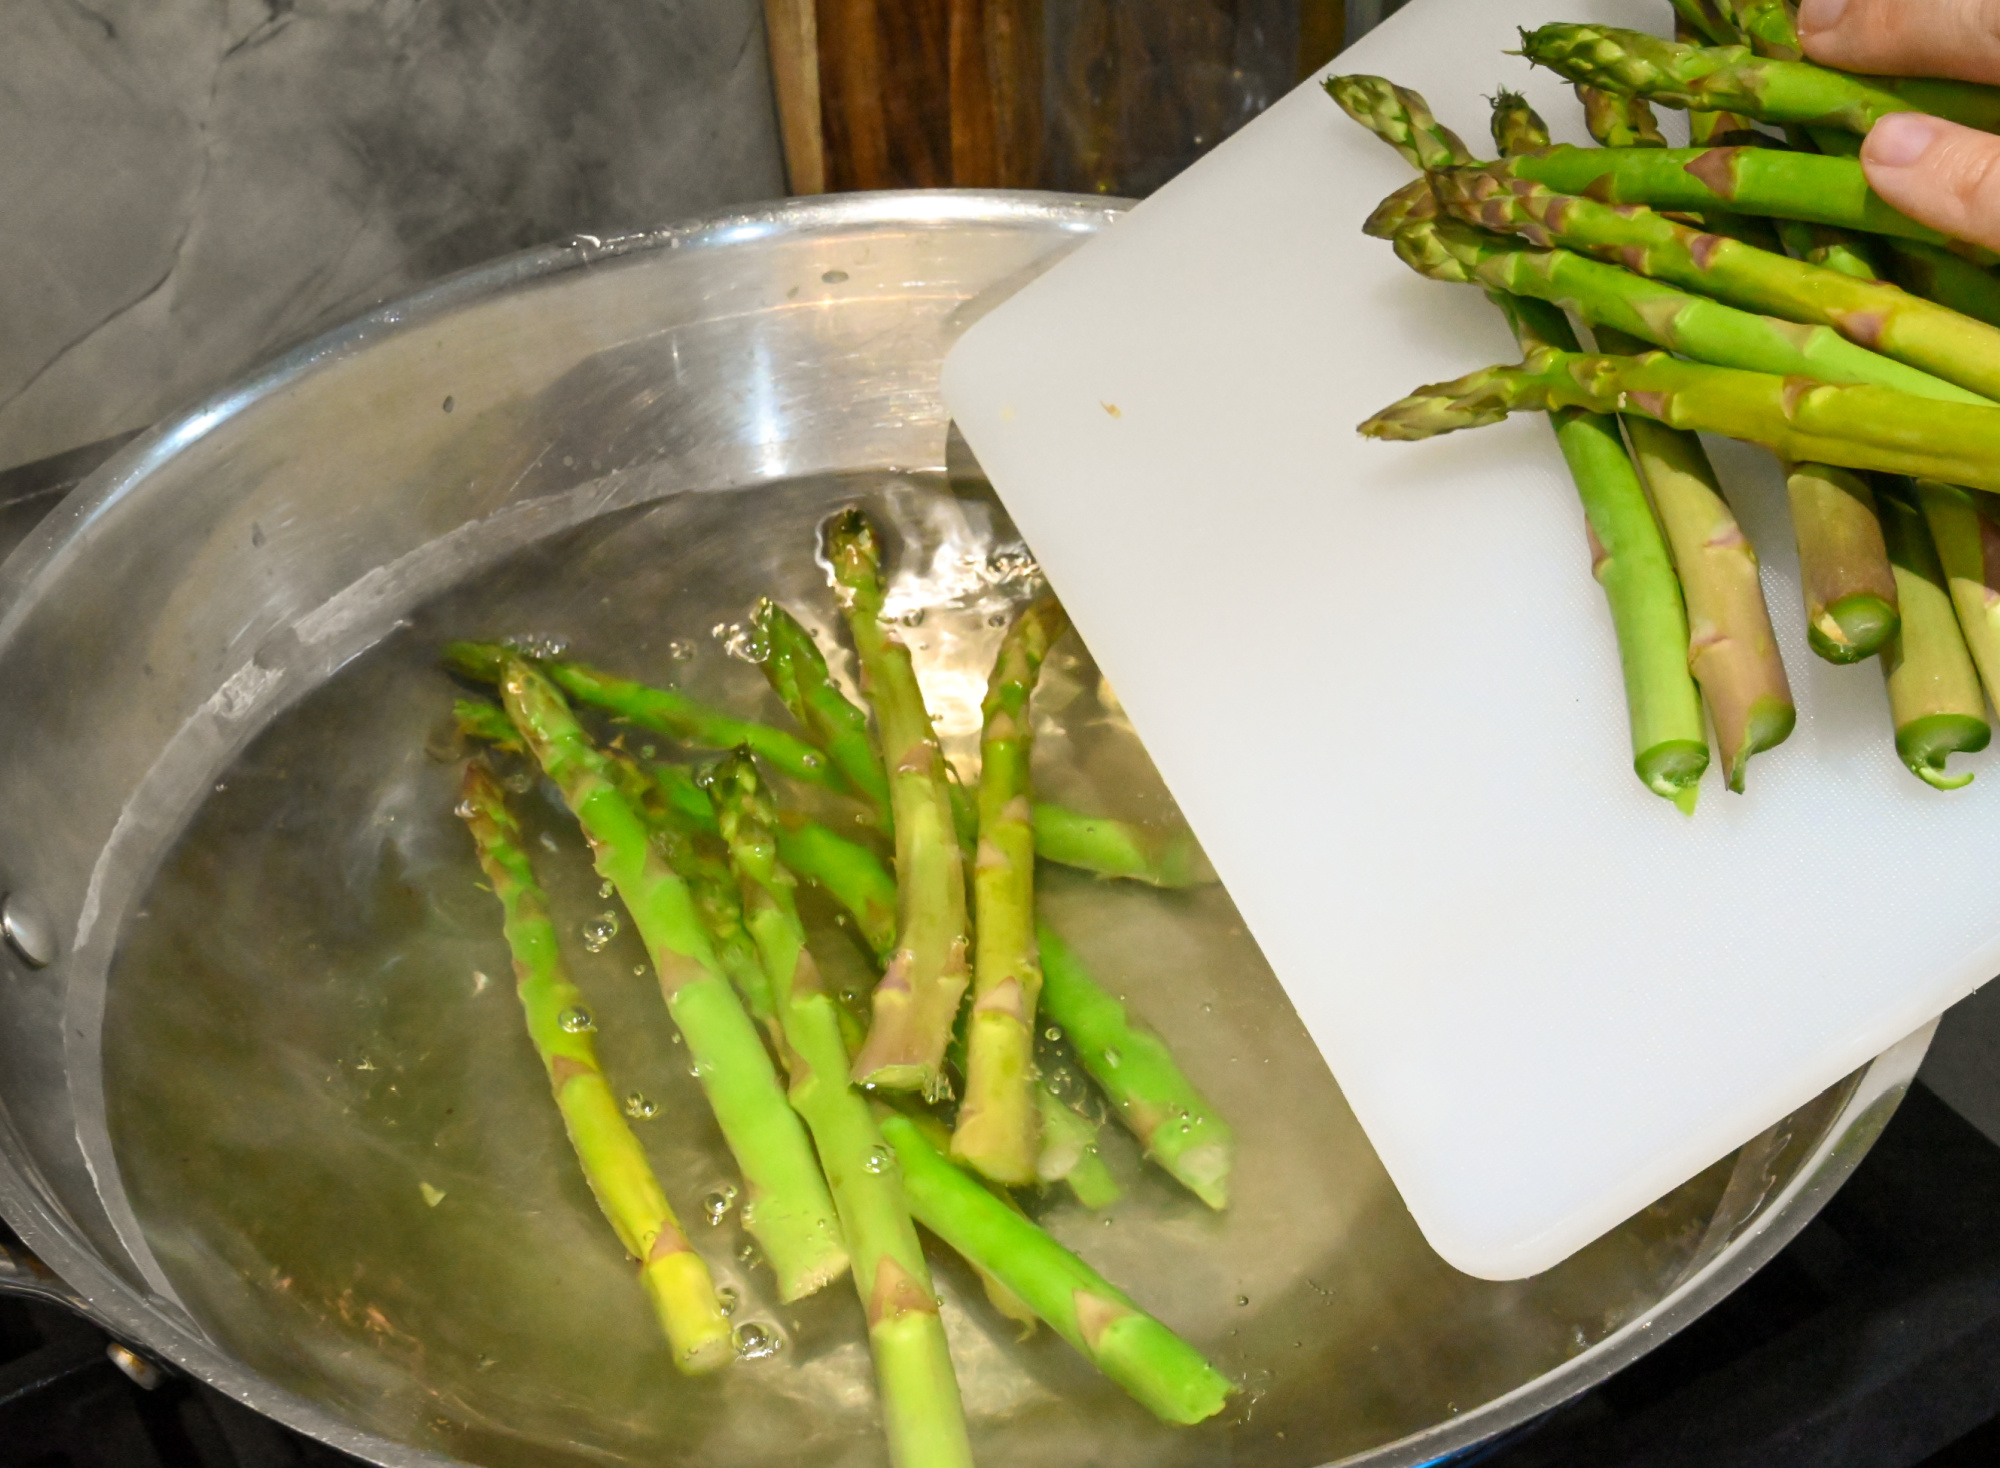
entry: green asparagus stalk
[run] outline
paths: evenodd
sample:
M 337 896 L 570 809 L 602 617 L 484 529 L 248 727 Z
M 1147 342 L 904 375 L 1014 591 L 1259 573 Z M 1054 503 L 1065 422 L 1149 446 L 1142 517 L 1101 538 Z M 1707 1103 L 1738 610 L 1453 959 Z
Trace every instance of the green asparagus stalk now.
M 1123 1193 L 1100 1154 L 1097 1143 L 1098 1125 L 1072 1108 L 1045 1085 L 1035 1088 L 1035 1102 L 1040 1113 L 1041 1143 L 1036 1163 L 1036 1176 L 1043 1184 L 1066 1183 L 1083 1206 L 1094 1211 L 1111 1206 Z
M 1737 43 L 1739 37 L 1731 21 L 1722 14 L 1718 0 L 1671 0 L 1676 14 L 1676 34 L 1686 34 L 1712 45 L 1725 45 Z
M 453 704 L 454 716 L 460 735 L 467 740 L 484 743 L 512 753 L 526 753 L 526 747 L 503 709 L 484 700 L 458 699 Z
M 1122 1003 L 1099 985 L 1068 945 L 1044 922 L 1036 927 L 1044 976 L 1043 1009 L 1066 1033 L 1085 1069 L 1111 1100 L 1117 1114 L 1156 1162 L 1214 1209 L 1226 1208 L 1233 1149 L 1232 1131 L 1188 1080 L 1159 1038 L 1130 1019 Z
M 1804 221 L 1945 246 L 1949 238 L 1895 210 L 1868 186 L 1859 160 L 1767 147 L 1676 148 L 1608 145 L 1599 149 L 1557 146 L 1495 164 L 1491 171 L 1541 183 L 1557 193 L 1581 195 L 1605 204 L 1641 204 L 1657 210 L 1709 213 L 1720 211 Z
M 732 1333 L 706 1264 L 690 1245 L 599 1064 L 590 1030 L 568 1019 L 583 1011 L 581 994 L 565 970 L 545 894 L 538 885 L 502 789 L 477 760 L 467 768 L 459 810 L 477 844 L 480 863 L 505 912 L 505 932 L 512 951 L 520 1003 L 576 1155 L 597 1202 L 630 1256 L 640 1261 L 641 1277 L 680 1370 L 693 1374 L 716 1369 L 733 1359 Z
M 1546 123 L 1521 94 L 1502 88 L 1491 100 L 1490 131 L 1496 146 L 1503 157 L 1510 157 L 1550 147 L 1552 140 Z
M 1666 148 L 1667 141 L 1659 129 L 1652 109 L 1641 99 L 1580 84 L 1573 88 L 1584 109 L 1587 131 L 1605 148 Z M 1503 145 L 1502 156 L 1512 156 Z M 1550 146 L 1546 140 L 1539 147 Z
M 1890 257 L 1890 275 L 1906 290 L 1990 325 L 2000 325 L 2000 276 L 1966 255 L 1969 247 L 1955 246 L 1951 249 L 1911 239 L 1887 239 L 1883 243 Z M 1981 259 L 1991 258 L 1979 252 Z
M 744 1221 L 771 1261 L 784 1300 L 802 1298 L 838 1276 L 847 1266 L 830 1199 L 805 1134 L 785 1098 L 763 1044 L 717 960 L 686 885 L 661 859 L 640 816 L 618 788 L 616 772 L 589 740 L 551 679 L 522 658 L 508 656 L 498 682 L 510 717 L 580 823 L 593 848 L 597 873 L 613 884 L 648 950 L 671 1015 L 684 1039 L 725 1139 L 744 1174 L 750 1197 Z
M 889 812 L 888 780 L 864 710 L 852 703 L 833 680 L 823 654 L 807 629 L 781 607 L 767 599 L 759 602 L 753 617 L 768 652 L 763 667 L 810 740 L 825 752 L 847 784 L 867 801 L 885 823 Z
M 978 845 L 973 877 L 975 905 L 974 1000 L 967 1024 L 965 1091 L 951 1145 L 953 1159 L 1004 1185 L 1021 1186 L 1035 1181 L 1040 1117 L 1033 1098 L 1035 1010 L 1041 985 L 1033 928 L 1035 845 L 1031 807 L 1032 691 L 1049 648 L 1068 630 L 1068 618 L 1053 597 L 1042 597 L 1019 613 L 1004 637 L 983 703 Z
M 1212 884 L 1218 878 L 1191 832 L 1184 827 L 1169 827 L 1084 815 L 1047 802 L 1035 802 L 1032 810 L 1036 856 L 1054 863 L 1163 888 L 1177 889 Z
M 869 1037 L 854 1065 L 855 1079 L 887 1089 L 936 1093 L 942 1081 L 941 1062 L 967 983 L 967 920 L 962 859 L 953 819 L 943 757 L 906 648 L 883 624 L 879 547 L 873 527 L 857 509 L 835 517 L 826 531 L 827 552 L 862 672 L 863 687 L 874 706 L 889 774 L 895 836 L 898 891 L 898 947 L 875 991 Z
M 2000 392 L 2000 330 L 1884 284 L 1853 279 L 1837 272 L 1688 228 L 1643 207 L 1606 205 L 1503 174 L 1505 163 L 1488 168 L 1458 168 L 1433 177 L 1439 204 L 1452 215 L 1489 229 L 1518 233 L 1544 248 L 1559 244 L 1615 258 L 1632 270 L 1714 296 L 1746 309 L 1831 327 L 1856 342 L 1989 397 Z
M 1614 418 L 1585 411 L 1556 411 L 1550 417 L 1583 506 L 1594 575 L 1604 589 L 1614 626 L 1626 691 L 1635 773 L 1648 788 L 1691 815 L 1709 755 L 1700 699 L 1689 668 L 1689 628 L 1683 599 L 1668 548 Z M 1524 352 L 1572 348 L 1577 340 L 1563 313 L 1546 303 L 1522 297 L 1495 295 Z
M 1689 625 L 1689 665 L 1709 709 L 1729 789 L 1742 792 L 1748 758 L 1784 741 L 1796 725 L 1796 711 L 1762 591 L 1756 552 L 1724 498 L 1707 455 L 1696 435 L 1635 416 L 1623 420 L 1632 451 L 1665 531 L 1684 594 Z M 1600 351 L 1628 353 L 1643 352 L 1644 344 L 1606 329 L 1597 333 Z
M 1677 108 L 1731 111 L 1769 123 L 1815 125 L 1866 134 L 1881 117 L 1897 111 L 1922 111 L 1990 132 L 2000 128 L 2000 89 L 1946 79 L 1863 77 L 1823 68 L 1808 62 L 1760 58 L 1745 46 L 1693 47 L 1620 28 L 1583 24 L 1550 24 L 1522 34 L 1522 54 L 1535 64 L 1548 66 L 1568 80 L 1641 96 Z
M 945 1468 L 972 1463 L 965 1419 L 932 1281 L 890 1152 L 864 1099 L 847 1082 L 848 1059 L 835 1006 L 807 948 L 794 901 L 795 880 L 778 859 L 774 808 L 745 752 L 724 760 L 712 773 L 710 789 L 781 1016 L 792 1104 L 809 1126 L 827 1175 L 851 1257 L 857 1290 L 865 1309 L 891 1460 L 900 1468 Z
M 880 1126 L 900 1165 L 908 1201 L 919 1222 L 973 1264 L 993 1275 L 1098 1369 L 1167 1423 L 1194 1424 L 1220 1412 L 1232 1390 L 1231 1384 L 1191 1347 L 1049 1236 L 936 1150 L 910 1118 L 878 1107 Z
M 1467 282 L 1570 307 L 1595 327 L 1609 327 L 1695 360 L 1738 369 L 1836 382 L 1875 383 L 1918 395 L 1970 403 L 1986 403 L 1984 397 L 1852 343 L 1828 326 L 1804 326 L 1741 310 L 1565 249 L 1541 249 L 1448 218 L 1410 221 L 1396 237 L 1397 254 L 1420 273 L 1444 281 Z
M 1682 361 L 1657 353 L 1639 357 L 1604 357 L 1541 350 L 1520 365 L 1486 368 L 1449 383 L 1427 387 L 1369 419 L 1360 429 L 1364 436 L 1395 440 L 1415 439 L 1499 421 L 1512 412 L 1565 406 L 1640 414 L 1676 426 L 1762 443 L 1785 458 L 1942 480 L 2000 492 L 2000 409 L 1930 400 L 1874 386 L 1821 384 Z
M 1734 113 L 1717 111 L 1688 112 L 1690 145 L 1700 148 L 1727 146 L 1764 146 L 1767 142 L 1765 136 L 1754 128 L 1750 120 Z
M 680 742 L 709 749 L 730 749 L 747 744 L 761 758 L 797 779 L 844 790 L 844 783 L 823 754 L 804 741 L 766 725 L 733 718 L 675 689 L 651 687 L 575 662 L 543 659 L 536 664 L 567 696 Z M 448 644 L 443 653 L 448 667 L 466 677 L 487 683 L 497 682 L 502 668 L 514 654 L 503 645 L 461 641 Z
M 1412 166 L 1424 173 L 1473 162 L 1470 151 L 1460 137 L 1437 121 L 1422 96 L 1374 75 L 1355 74 L 1328 78 L 1323 84 L 1330 97 L 1351 117 L 1397 149 Z
M 1795 24 L 1785 0 L 1717 0 L 1717 5 L 1758 56 L 1791 61 L 1801 60 L 1803 54 Z
M 608 753 L 609 768 L 620 791 L 640 815 L 670 868 L 685 881 L 714 946 L 717 960 L 737 988 L 752 1017 L 776 1038 L 777 1018 L 771 1004 L 768 984 L 755 948 L 743 926 L 741 908 L 725 859 L 700 847 L 701 824 L 684 816 L 660 781 L 626 756 Z M 458 700 L 454 706 L 461 734 L 506 750 L 525 753 L 525 745 L 503 709 L 481 701 Z
M 2000 528 L 1996 528 L 1980 496 L 1933 480 L 1915 480 L 1917 494 L 1933 539 L 1964 638 L 1989 697 L 2000 701 Z
M 1984 749 L 1992 738 L 1979 681 L 1960 630 L 1944 575 L 1921 512 L 1902 488 L 1883 484 L 1878 495 L 1884 536 L 1894 569 L 1902 615 L 1900 630 L 1883 652 L 1883 662 L 1899 754 L 1913 774 L 1939 791 L 1961 788 L 1972 780 L 1972 773 L 1946 774 L 1948 756 Z
M 1896 578 L 1892 574 L 1873 491 L 1865 477 L 1848 469 L 1808 462 L 1788 466 L 1787 490 L 1798 546 L 1809 643 L 1818 656 L 1837 664 L 1852 664 L 1880 652 L 1896 632 L 1899 615 Z

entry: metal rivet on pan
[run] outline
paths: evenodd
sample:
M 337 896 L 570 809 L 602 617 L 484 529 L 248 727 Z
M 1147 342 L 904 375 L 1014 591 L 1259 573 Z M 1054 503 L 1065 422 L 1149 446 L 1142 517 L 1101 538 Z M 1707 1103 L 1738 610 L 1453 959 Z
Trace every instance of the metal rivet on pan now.
M 33 968 L 44 968 L 56 958 L 56 944 L 53 924 L 41 904 L 25 893 L 11 893 L 0 898 L 0 936 L 4 936 L 7 945 L 23 961 Z

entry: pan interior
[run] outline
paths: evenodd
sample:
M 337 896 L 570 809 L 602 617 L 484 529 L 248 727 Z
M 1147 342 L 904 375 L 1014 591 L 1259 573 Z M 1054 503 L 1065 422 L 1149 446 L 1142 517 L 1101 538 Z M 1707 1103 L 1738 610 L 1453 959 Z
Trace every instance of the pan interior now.
M 626 1259 L 580 1179 L 515 1003 L 497 913 L 453 809 L 461 758 L 435 650 L 447 637 L 529 637 L 776 723 L 785 715 L 743 650 L 742 628 L 755 597 L 772 594 L 842 646 L 814 539 L 827 513 L 860 502 L 890 531 L 893 602 L 957 768 L 975 776 L 979 695 L 1006 617 L 1036 586 L 1025 548 L 983 485 L 939 476 L 811 477 L 748 490 L 674 495 L 553 537 L 443 594 L 273 722 L 217 781 L 124 924 L 103 1030 L 108 1114 L 118 1165 L 147 1240 L 184 1302 L 220 1346 L 279 1383 L 390 1439 L 480 1464 L 872 1464 L 882 1460 L 861 1310 L 846 1283 L 782 1307 L 729 1202 L 734 1174 L 628 926 L 595 948 L 583 930 L 617 905 L 601 895 L 579 836 L 542 785 L 518 799 L 614 1084 L 655 1108 L 635 1125 L 697 1246 L 779 1351 L 698 1381 L 677 1377 Z M 1060 1194 L 1023 1199 L 1048 1228 L 1201 1348 L 1244 1388 L 1222 1417 L 1193 1431 L 1160 1427 L 1045 1330 L 1024 1341 L 949 1255 L 933 1257 L 981 1463 L 1316 1465 L 1425 1429 L 1531 1382 L 1655 1305 L 1757 1207 L 1725 1160 L 1549 1274 L 1506 1285 L 1456 1275 L 1424 1245 L 1223 890 L 1156 891 L 1043 868 L 1043 902 L 1087 961 L 1169 1043 L 1238 1134 L 1233 1207 L 1216 1215 L 1149 1166 L 1115 1126 L 1104 1134 L 1126 1196 L 1098 1215 Z M 1113 816 L 1172 820 L 1171 802 L 1084 648 L 1072 637 L 1051 660 L 1037 698 L 1037 781 L 1050 798 Z M 838 981 L 867 983 L 862 954 L 828 909 L 809 902 L 816 952 Z M 1831 1095 L 1766 1146 L 1767 1187 L 1825 1127 Z M 1246 729 L 1242 757 L 1269 761 L 1274 800 L 1298 751 L 1271 749 Z

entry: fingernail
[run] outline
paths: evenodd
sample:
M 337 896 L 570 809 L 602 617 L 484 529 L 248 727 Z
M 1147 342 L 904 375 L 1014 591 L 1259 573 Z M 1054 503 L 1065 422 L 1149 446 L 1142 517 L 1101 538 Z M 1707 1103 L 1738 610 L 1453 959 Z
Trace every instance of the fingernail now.
M 1796 24 L 1800 32 L 1817 31 L 1831 29 L 1839 22 L 1848 4 L 1848 0 L 1802 0 Z
M 1937 119 L 1922 113 L 1892 113 L 1883 118 L 1870 132 L 1863 146 L 1863 157 L 1866 162 L 1887 167 L 1906 167 L 1918 161 L 1943 129 L 1943 124 Z

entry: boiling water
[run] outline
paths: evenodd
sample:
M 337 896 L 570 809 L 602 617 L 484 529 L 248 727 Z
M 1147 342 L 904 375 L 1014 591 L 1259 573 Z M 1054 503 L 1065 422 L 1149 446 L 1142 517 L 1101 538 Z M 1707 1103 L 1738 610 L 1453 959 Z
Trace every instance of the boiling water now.
M 112 1133 L 128 1194 L 175 1289 L 208 1331 L 254 1368 L 394 1439 L 481 1464 L 863 1465 L 883 1462 L 860 1305 L 845 1282 L 783 1307 L 741 1224 L 738 1183 L 632 932 L 603 893 L 573 824 L 538 785 L 517 801 L 607 1068 L 688 1230 L 732 1302 L 741 1361 L 703 1380 L 677 1376 L 632 1270 L 580 1178 L 517 1007 L 498 913 L 453 810 L 462 758 L 435 649 L 449 637 L 545 638 L 609 668 L 782 724 L 743 630 L 755 598 L 776 595 L 838 649 L 837 616 L 814 552 L 816 526 L 835 508 L 860 501 L 891 531 L 892 604 L 957 768 L 976 775 L 979 696 L 1004 624 L 1036 587 L 1032 562 L 980 487 L 880 477 L 671 498 L 547 542 L 432 604 L 270 726 L 219 781 L 125 924 L 104 1035 Z M 980 1460 L 985 1465 L 1317 1464 L 1405 1435 L 1490 1400 L 1567 1360 L 1658 1299 L 1741 1218 L 1715 1221 L 1729 1167 L 1720 1165 L 1548 1276 L 1502 1286 L 1459 1277 L 1425 1248 L 1224 891 L 1160 892 L 1044 868 L 1041 901 L 1101 979 L 1164 1036 L 1237 1133 L 1233 1207 L 1217 1215 L 1144 1163 L 1129 1138 L 1107 1127 L 1104 1148 L 1126 1194 L 1096 1215 L 1060 1192 L 1022 1200 L 1047 1228 L 1197 1345 L 1243 1388 L 1223 1416 L 1194 1430 L 1161 1427 L 1046 1330 L 1022 1340 L 955 1258 L 935 1250 L 934 1268 Z M 1045 794 L 1087 811 L 1170 820 L 1173 806 L 1085 651 L 1072 638 L 1050 660 L 1037 696 L 1036 778 Z M 858 989 L 870 974 L 852 935 L 808 895 L 816 952 L 834 980 Z M 1282 800 L 1288 753 L 1244 741 Z

